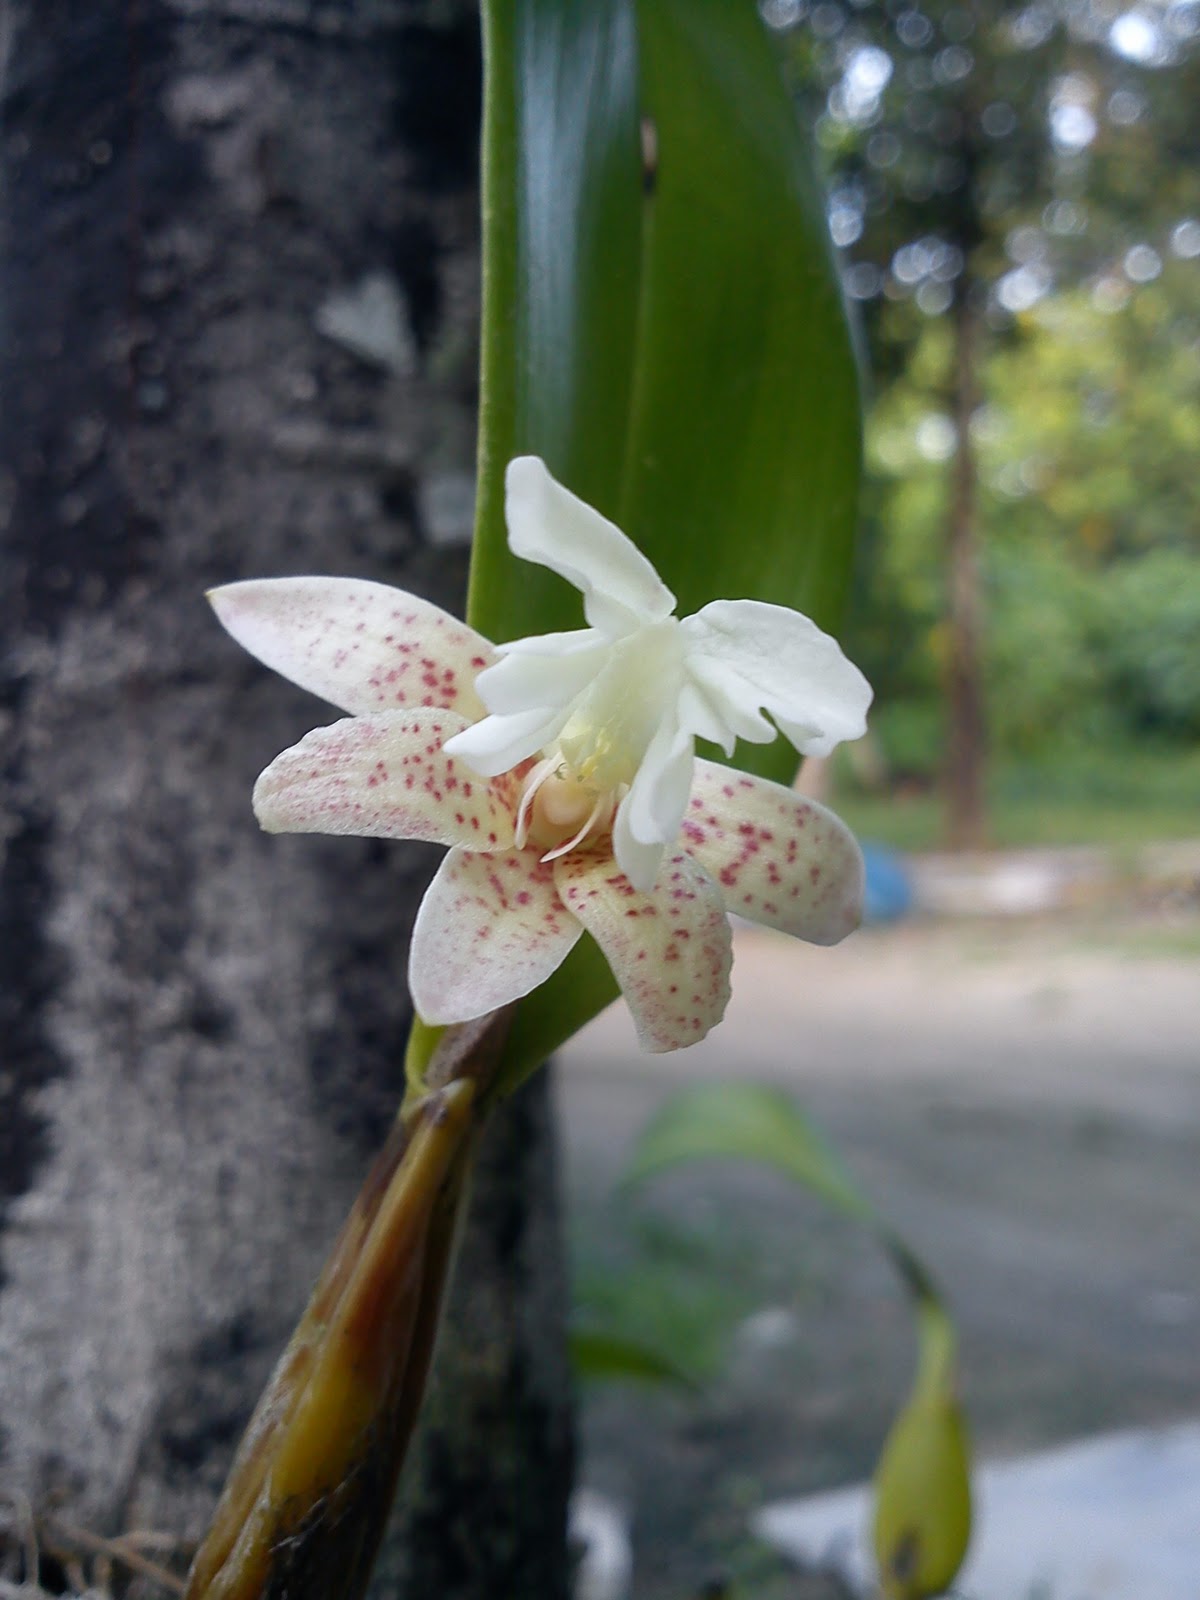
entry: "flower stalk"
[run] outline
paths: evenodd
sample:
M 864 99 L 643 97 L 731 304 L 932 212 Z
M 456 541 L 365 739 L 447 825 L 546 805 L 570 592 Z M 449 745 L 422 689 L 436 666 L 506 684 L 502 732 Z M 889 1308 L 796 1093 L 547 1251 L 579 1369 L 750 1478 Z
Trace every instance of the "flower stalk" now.
M 488 1104 L 510 1016 L 501 1012 L 446 1031 L 433 1054 L 421 1089 L 408 1098 L 327 1259 L 312 1296 L 249 1424 L 210 1526 L 190 1571 L 185 1600 L 258 1600 L 285 1593 L 292 1600 L 353 1600 L 365 1591 L 426 1385 L 460 1217 L 468 1191 L 472 1153 Z

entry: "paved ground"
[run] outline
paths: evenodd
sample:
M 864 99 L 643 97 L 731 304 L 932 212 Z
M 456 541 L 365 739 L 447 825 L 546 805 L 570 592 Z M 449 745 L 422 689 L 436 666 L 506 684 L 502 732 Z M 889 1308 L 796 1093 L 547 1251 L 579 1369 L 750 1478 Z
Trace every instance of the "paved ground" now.
M 1200 1553 L 1200 1423 L 1124 1430 L 982 1466 L 976 1474 L 976 1534 L 956 1588 L 977 1600 L 1196 1600 Z M 870 1594 L 874 1570 L 866 1536 L 871 1510 L 869 1492 L 864 1486 L 769 1505 L 755 1522 L 765 1537 L 809 1566 L 816 1560 L 843 1568 L 854 1594 Z
M 590 1391 L 585 1416 L 586 1480 L 627 1505 L 633 1518 L 638 1600 L 686 1600 L 718 1573 L 734 1573 L 752 1600 L 800 1592 L 745 1533 L 749 1511 L 764 1501 L 846 1483 L 868 1474 L 889 1416 L 907 1381 L 911 1351 L 907 1311 L 871 1242 L 777 1178 L 736 1167 L 695 1168 L 664 1180 L 631 1203 L 611 1195 L 637 1132 L 666 1095 L 700 1077 L 762 1080 L 791 1088 L 942 1279 L 963 1328 L 965 1389 L 980 1450 L 992 1456 L 1129 1424 L 1200 1414 L 1200 917 L 1185 907 L 1168 916 L 928 924 L 862 933 L 834 952 L 811 949 L 756 932 L 739 934 L 730 1016 L 709 1042 L 672 1058 L 640 1058 L 618 1007 L 596 1022 L 565 1055 L 560 1075 L 579 1292 L 591 1317 L 660 1342 L 705 1378 L 696 1397 L 605 1384 Z

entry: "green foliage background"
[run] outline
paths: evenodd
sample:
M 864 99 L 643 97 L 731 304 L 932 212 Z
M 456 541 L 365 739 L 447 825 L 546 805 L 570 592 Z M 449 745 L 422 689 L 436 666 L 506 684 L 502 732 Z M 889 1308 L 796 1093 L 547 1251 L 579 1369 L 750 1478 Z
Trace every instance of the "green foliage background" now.
M 1175 262 L 1116 311 L 1099 310 L 1087 288 L 1073 289 L 1027 312 L 988 358 L 982 375 L 986 402 L 976 416 L 988 618 L 986 667 L 992 735 L 1000 756 L 1043 756 L 1072 743 L 1193 740 L 1200 732 L 1200 420 L 1195 376 L 1200 358 L 1200 275 L 1191 262 Z M 875 727 L 888 758 L 901 772 L 932 773 L 936 766 L 943 624 L 941 571 L 946 469 L 942 451 L 949 427 L 942 388 L 948 330 L 936 319 L 923 328 L 905 373 L 879 399 L 868 430 L 867 540 L 850 645 L 881 693 Z

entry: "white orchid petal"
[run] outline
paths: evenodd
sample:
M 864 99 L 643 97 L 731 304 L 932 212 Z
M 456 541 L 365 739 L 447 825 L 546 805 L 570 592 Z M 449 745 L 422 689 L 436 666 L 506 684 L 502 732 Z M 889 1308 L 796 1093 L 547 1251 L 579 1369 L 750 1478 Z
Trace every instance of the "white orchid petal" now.
M 564 908 L 555 885 L 553 871 L 528 850 L 478 856 L 456 848 L 447 855 L 421 903 L 414 927 L 409 970 L 410 989 L 419 1014 L 430 1024 L 447 1024 L 468 1020 L 521 998 L 543 982 L 558 968 L 580 936 L 580 923 Z
M 643 842 L 633 835 L 629 822 L 630 797 L 627 793 L 618 807 L 613 824 L 613 851 L 615 860 L 625 877 L 639 890 L 648 891 L 655 881 L 666 847 L 664 842 Z
M 481 776 L 495 776 L 509 770 L 537 753 L 559 734 L 570 708 L 547 711 L 542 707 L 528 712 L 502 716 L 489 716 L 446 741 L 446 753 L 464 761 Z
M 528 636 L 495 646 L 497 655 L 503 658 L 511 655 L 569 657 L 606 645 L 610 642 L 607 636 L 598 629 L 588 628 L 562 632 Z
M 612 635 L 628 632 L 632 624 L 659 621 L 672 613 L 676 600 L 659 578 L 652 564 L 614 524 L 554 480 L 540 457 L 524 456 L 510 461 L 506 476 L 506 514 L 510 547 L 517 556 L 549 568 L 583 592 L 585 614 L 590 625 Z
M 692 793 L 681 831 L 681 844 L 715 881 L 729 911 L 820 945 L 835 944 L 858 926 L 862 913 L 864 877 L 862 854 L 852 834 L 835 814 L 779 785 L 698 758 Z
M 537 652 L 507 653 L 476 680 L 476 689 L 491 714 L 509 716 L 547 708 L 564 708 L 585 689 L 605 664 L 607 649 L 603 646 L 559 655 Z
M 865 713 L 873 696 L 864 676 L 847 659 L 836 642 L 809 619 L 786 608 L 759 601 L 715 601 L 681 624 L 687 640 L 689 670 L 710 688 L 718 684 L 728 703 L 752 727 L 760 724 L 759 709 L 767 710 L 786 737 L 804 754 L 826 754 L 841 740 L 859 738 L 865 730 Z M 753 733 L 738 732 L 740 737 L 753 738 Z
M 737 735 L 729 729 L 726 717 L 721 714 L 719 704 L 710 700 L 702 685 L 693 678 L 685 682 L 679 694 L 678 711 L 680 725 L 687 728 L 692 735 L 718 744 L 727 756 L 732 756 Z
M 732 960 L 730 931 L 720 895 L 702 869 L 681 852 L 667 857 L 650 893 L 640 892 L 603 854 L 578 851 L 555 863 L 558 886 L 565 906 L 595 938 L 623 992 L 644 1050 L 664 1052 L 698 1042 L 722 1019 L 729 997 L 729 974 Z
M 259 775 L 252 802 L 261 825 L 269 832 L 304 832 L 423 840 L 490 850 L 506 849 L 513 840 L 516 784 L 509 780 L 485 781 L 443 752 L 443 740 L 465 724 L 459 715 L 439 709 L 417 709 L 349 719 L 310 732 L 296 745 L 283 752 Z
M 648 747 L 631 785 L 628 797 L 628 821 L 631 834 L 642 843 L 674 844 L 690 792 L 694 759 L 694 742 L 690 732 L 681 728 L 673 715 L 663 719 Z
M 738 739 L 757 744 L 770 743 L 778 736 L 778 729 L 755 708 L 748 707 L 745 681 L 737 671 L 717 659 L 703 657 L 694 652 L 689 655 L 687 666 L 689 682 L 723 727 L 722 746 L 729 755 Z
M 345 711 L 357 716 L 418 705 L 452 708 L 472 722 L 484 712 L 473 685 L 477 674 L 496 659 L 494 648 L 478 633 L 429 602 L 390 586 L 353 578 L 294 577 L 238 582 L 214 589 L 208 597 L 219 619 L 233 638 L 266 666 Z

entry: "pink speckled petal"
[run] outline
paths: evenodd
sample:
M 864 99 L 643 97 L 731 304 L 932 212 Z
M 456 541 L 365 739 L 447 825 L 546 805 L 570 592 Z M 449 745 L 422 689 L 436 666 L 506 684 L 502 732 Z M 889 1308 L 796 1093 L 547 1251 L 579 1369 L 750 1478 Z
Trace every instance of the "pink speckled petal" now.
M 536 850 L 514 850 L 485 856 L 454 848 L 446 857 L 422 901 L 414 928 L 409 971 L 410 989 L 419 1014 L 430 1024 L 449 1024 L 477 1017 L 520 998 L 545 981 L 557 969 L 581 935 L 580 925 L 564 908 L 555 887 L 552 868 L 542 864 Z
M 211 591 L 208 597 L 224 627 L 243 647 L 271 669 L 350 714 L 363 715 L 413 706 L 442 707 L 456 710 L 470 723 L 485 715 L 473 685 L 477 674 L 497 659 L 493 647 L 474 630 L 427 601 L 392 587 L 364 580 L 322 577 L 298 577 L 237 582 Z
M 354 717 L 314 730 L 276 758 L 259 777 L 252 800 L 260 824 L 269 832 L 307 832 L 416 839 L 488 849 L 505 849 L 512 843 L 518 785 L 508 776 L 488 782 L 441 750 L 444 738 L 463 727 L 463 719 L 450 711 L 416 708 L 367 717 Z
M 668 855 L 649 894 L 635 889 L 608 853 L 577 851 L 555 862 L 557 882 L 565 904 L 597 941 L 628 1002 L 643 1049 L 661 1053 L 698 1042 L 722 1019 L 730 994 L 731 936 L 721 897 L 703 870 L 682 851 Z
M 779 785 L 698 758 L 690 800 L 681 831 L 681 843 L 717 882 L 729 911 L 818 944 L 835 944 L 859 925 L 865 878 L 861 853 L 852 834 L 835 814 Z

